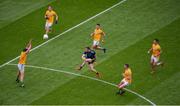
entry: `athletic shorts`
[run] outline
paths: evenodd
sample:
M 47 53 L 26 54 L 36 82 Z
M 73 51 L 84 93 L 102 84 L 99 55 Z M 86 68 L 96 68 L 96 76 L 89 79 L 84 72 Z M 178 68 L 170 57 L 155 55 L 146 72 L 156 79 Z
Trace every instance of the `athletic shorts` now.
M 93 41 L 93 46 L 98 46 L 100 42 L 96 40 Z
M 152 55 L 151 58 L 151 63 L 157 63 L 159 61 L 159 57 L 156 57 Z
M 47 28 L 51 28 L 53 24 L 53 23 L 46 22 L 45 26 L 46 30 Z
M 125 78 L 120 82 L 124 84 L 118 85 L 119 88 L 121 88 L 129 85 L 129 82 L 125 80 Z
M 23 64 L 18 64 L 18 67 L 19 71 L 24 72 L 24 69 L 25 65 Z

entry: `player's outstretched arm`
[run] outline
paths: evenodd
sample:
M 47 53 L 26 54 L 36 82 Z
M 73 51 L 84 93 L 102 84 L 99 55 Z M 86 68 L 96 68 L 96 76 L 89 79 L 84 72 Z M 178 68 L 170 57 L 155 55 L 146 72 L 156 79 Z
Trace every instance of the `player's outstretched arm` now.
M 31 38 L 30 40 L 26 47 L 27 50 L 26 53 L 30 53 L 29 52 L 32 47 L 32 42 L 31 44 L 32 40 Z
M 32 41 L 32 40 L 31 38 L 26 46 L 27 49 L 30 45 Z

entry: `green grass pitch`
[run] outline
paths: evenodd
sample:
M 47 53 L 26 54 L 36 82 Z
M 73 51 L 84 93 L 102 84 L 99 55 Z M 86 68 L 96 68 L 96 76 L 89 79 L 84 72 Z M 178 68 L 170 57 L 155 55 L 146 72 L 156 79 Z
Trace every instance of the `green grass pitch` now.
M 42 105 L 46 104 L 51 105 L 55 104 L 62 105 L 154 105 L 180 105 L 180 82 L 179 78 L 180 74 L 179 60 L 180 54 L 180 0 L 126 0 L 122 1 L 118 0 L 38 0 L 0 0 L 0 62 L 3 66 L 0 67 L 0 105 L 5 105 L 9 104 L 14 105 L 26 104 L 37 105 Z M 3 64 L 19 55 L 22 49 L 30 38 L 33 38 L 33 48 L 45 42 L 42 38 L 44 31 L 44 20 L 43 18 L 47 5 L 52 5 L 57 12 L 60 18 L 59 24 L 53 26 L 54 31 L 49 35 L 50 39 L 61 34 L 60 36 L 54 39 L 34 50 L 28 55 L 27 66 L 25 70 L 25 88 L 18 87 L 15 81 L 16 78 L 17 66 L 13 65 L 18 63 L 18 58 L 8 64 L 4 65 Z M 97 58 L 96 69 L 102 73 L 102 79 L 97 79 L 86 67 L 81 71 L 76 71 L 75 68 L 82 62 L 81 57 L 84 47 L 92 45 L 92 42 L 89 36 L 97 23 L 101 24 L 103 29 L 106 33 L 106 42 L 102 46 L 107 47 L 107 53 L 102 53 L 101 51 L 97 51 Z M 158 38 L 162 47 L 163 53 L 161 58 L 165 63 L 164 67 L 160 67 L 154 75 L 150 74 L 151 69 L 149 64 L 150 56 L 147 52 L 154 38 Z M 122 77 L 123 65 L 125 63 L 129 63 L 133 72 L 133 81 L 131 85 L 127 87 L 127 92 L 122 96 L 116 95 L 117 88 L 113 85 L 117 85 Z M 99 13 L 113 6 L 114 4 L 116 6 L 101 14 Z M 100 15 L 93 18 L 96 14 Z M 72 30 L 66 31 L 71 28 L 74 28 Z

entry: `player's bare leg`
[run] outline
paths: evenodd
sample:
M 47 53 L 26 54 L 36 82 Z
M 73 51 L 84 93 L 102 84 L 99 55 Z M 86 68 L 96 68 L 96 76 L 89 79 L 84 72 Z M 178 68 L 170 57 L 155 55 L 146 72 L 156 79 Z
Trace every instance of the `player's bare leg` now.
M 96 69 L 94 69 L 94 65 L 92 64 L 90 64 L 88 65 L 90 70 L 96 73 L 96 75 L 99 79 L 100 75 L 99 72 L 96 71 Z
M 153 61 L 151 61 L 150 65 L 151 63 L 151 69 L 152 69 L 151 73 L 152 75 L 155 71 L 156 63 Z
M 96 46 L 92 46 L 92 48 L 97 50 L 101 50 L 105 53 L 106 53 L 106 49 L 102 47 L 98 46 L 100 45 L 94 45 Z
M 153 62 L 151 63 L 152 73 L 151 71 L 152 75 L 155 71 L 155 68 L 159 66 L 163 66 L 165 64 L 163 62 L 159 62 L 155 63 L 157 62 Z
M 21 83 L 20 87 L 24 87 L 24 72 L 20 72 L 20 83 Z
M 50 33 L 49 32 L 49 28 L 47 26 L 46 28 L 45 31 L 46 29 L 46 34 Z
M 155 66 L 152 62 L 151 64 L 151 69 L 152 69 L 151 73 L 152 75 L 155 71 Z
M 106 49 L 102 47 L 98 46 L 97 47 L 98 50 L 103 50 L 104 53 L 106 53 Z
M 53 32 L 52 27 L 51 25 L 49 28 L 49 29 L 48 33 L 52 33 Z
M 161 61 L 157 63 L 157 66 L 164 66 L 164 62 Z
M 86 63 L 84 60 L 83 62 L 77 69 L 77 70 L 81 70 L 84 66 Z
M 125 89 L 124 91 L 123 89 L 125 86 L 123 82 L 120 82 L 120 84 L 118 84 L 119 91 L 115 94 L 120 94 L 121 95 L 125 93 Z
M 52 27 L 50 26 L 45 26 L 45 33 L 48 34 L 52 31 Z
M 19 83 L 20 75 L 20 73 L 18 69 L 17 75 L 16 82 Z

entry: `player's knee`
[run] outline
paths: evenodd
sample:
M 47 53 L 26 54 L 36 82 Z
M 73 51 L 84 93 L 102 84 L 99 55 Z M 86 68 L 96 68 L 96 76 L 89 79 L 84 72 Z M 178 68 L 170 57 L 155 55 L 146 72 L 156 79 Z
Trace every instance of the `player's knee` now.
M 94 70 L 91 66 L 90 69 L 91 71 L 95 71 Z
M 117 88 L 121 89 L 125 86 L 121 85 Z
M 24 75 L 24 72 L 22 71 L 19 73 L 22 75 Z
M 92 67 L 89 68 L 93 71 L 94 71 L 96 70 Z
M 152 65 L 155 66 L 158 64 L 155 62 L 153 62 Z
M 152 67 L 155 63 L 154 61 L 151 61 L 151 62 Z

